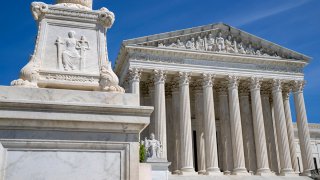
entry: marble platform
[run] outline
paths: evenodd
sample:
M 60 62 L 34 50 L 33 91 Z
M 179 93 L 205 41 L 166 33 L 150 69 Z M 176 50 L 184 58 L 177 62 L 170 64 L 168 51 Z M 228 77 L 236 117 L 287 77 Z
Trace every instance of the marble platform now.
M 192 176 L 184 176 L 170 175 L 169 178 L 169 180 L 311 180 L 311 178 L 307 177 L 291 177 L 273 176 L 230 176 L 232 175 L 226 176 L 198 176 L 200 175 Z
M 63 179 L 74 180 L 101 179 L 116 180 L 129 179 L 135 180 L 139 179 L 139 134 L 149 123 L 149 117 L 154 108 L 139 106 L 139 100 L 137 95 L 87 91 L 12 87 L 0 86 L 0 179 L 11 180 L 29 179 L 36 180 L 41 179 L 50 180 Z

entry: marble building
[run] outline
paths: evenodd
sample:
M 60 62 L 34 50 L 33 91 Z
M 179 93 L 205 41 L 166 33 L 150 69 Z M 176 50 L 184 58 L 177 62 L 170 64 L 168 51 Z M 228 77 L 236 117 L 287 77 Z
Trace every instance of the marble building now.
M 315 167 L 313 159 L 303 91 L 305 83 L 303 69 L 308 64 L 310 57 L 280 46 L 225 24 L 220 23 L 132 39 L 123 41 L 115 66 L 115 73 L 119 76 L 120 84 L 126 91 L 140 95 L 140 105 L 154 106 L 150 124 L 141 134 L 141 139 L 153 132 L 162 145 L 163 149 L 162 157 L 173 163 L 169 167 L 170 173 L 178 175 L 246 175 L 266 175 L 295 176 L 299 174 L 308 176 Z M 300 149 L 296 148 L 289 98 L 292 94 L 294 100 Z M 298 163 L 297 154 L 298 150 L 301 156 Z

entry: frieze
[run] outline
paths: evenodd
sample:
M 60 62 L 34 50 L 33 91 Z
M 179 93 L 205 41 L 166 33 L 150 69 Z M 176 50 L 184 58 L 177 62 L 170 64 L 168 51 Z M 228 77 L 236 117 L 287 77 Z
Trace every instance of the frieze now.
M 233 62 L 217 61 L 210 61 L 206 60 L 190 59 L 186 59 L 174 57 L 170 57 L 153 55 L 134 53 L 132 56 L 133 59 L 138 60 L 169 63 L 180 64 L 200 65 L 203 66 L 224 67 L 240 69 L 245 69 L 260 70 L 278 72 L 304 73 L 303 72 L 303 68 L 301 67 L 295 67 L 287 65 L 286 66 L 277 64 L 260 64 L 238 63 Z

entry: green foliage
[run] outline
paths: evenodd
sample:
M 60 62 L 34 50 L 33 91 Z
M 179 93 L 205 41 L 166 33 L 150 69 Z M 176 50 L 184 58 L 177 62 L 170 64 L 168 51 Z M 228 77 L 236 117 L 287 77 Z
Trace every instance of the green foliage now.
M 140 144 L 139 155 L 140 163 L 141 163 L 145 162 L 146 158 L 146 150 L 144 145 L 142 144 Z

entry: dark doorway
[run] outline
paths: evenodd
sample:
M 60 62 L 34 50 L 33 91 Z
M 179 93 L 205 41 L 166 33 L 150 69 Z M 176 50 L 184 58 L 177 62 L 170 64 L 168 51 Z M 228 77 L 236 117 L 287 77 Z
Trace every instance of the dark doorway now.
M 299 172 L 301 172 L 300 165 L 299 157 L 297 157 L 298 166 L 299 170 Z
M 314 166 L 317 173 L 319 173 L 317 163 L 317 159 L 315 158 L 313 158 L 314 162 Z
M 196 139 L 197 135 L 196 137 L 196 131 L 193 131 L 193 146 L 194 152 L 193 150 L 194 158 L 194 167 L 196 172 L 198 172 L 198 168 L 197 155 L 197 137 Z

